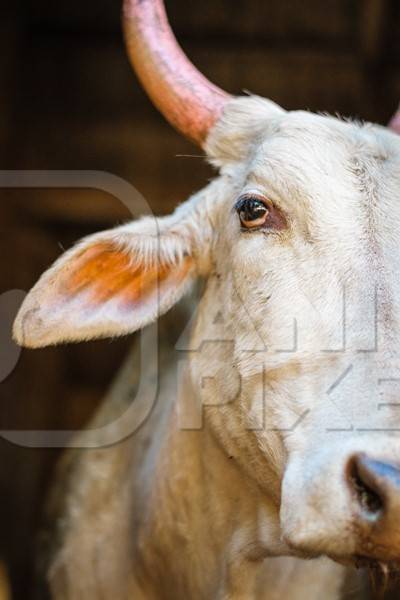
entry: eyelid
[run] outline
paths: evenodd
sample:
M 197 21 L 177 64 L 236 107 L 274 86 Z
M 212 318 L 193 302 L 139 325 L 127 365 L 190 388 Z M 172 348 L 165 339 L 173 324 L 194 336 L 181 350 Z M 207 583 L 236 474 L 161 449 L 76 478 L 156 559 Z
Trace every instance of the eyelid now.
M 268 195 L 258 189 L 254 188 L 245 188 L 240 195 L 241 196 L 254 196 L 262 198 L 268 198 Z
M 266 188 L 258 188 L 250 187 L 244 189 L 241 195 L 248 195 L 248 194 L 263 198 L 269 201 L 273 204 L 280 208 L 281 204 L 281 199 L 278 193 L 274 189 Z
M 275 202 L 266 194 L 262 193 L 258 190 L 249 189 L 247 190 L 243 190 L 237 198 L 232 210 L 234 212 L 236 212 L 240 206 L 240 204 L 246 197 L 250 198 L 254 198 L 258 199 L 265 204 L 266 208 L 270 208 Z
M 263 203 L 266 209 L 270 208 L 267 203 L 265 198 L 254 195 L 256 194 L 250 193 L 252 194 L 244 194 L 240 195 L 238 199 L 236 201 L 233 207 L 233 211 L 236 212 L 240 210 L 241 206 L 246 199 L 249 198 L 254 198 L 258 200 L 262 203 Z

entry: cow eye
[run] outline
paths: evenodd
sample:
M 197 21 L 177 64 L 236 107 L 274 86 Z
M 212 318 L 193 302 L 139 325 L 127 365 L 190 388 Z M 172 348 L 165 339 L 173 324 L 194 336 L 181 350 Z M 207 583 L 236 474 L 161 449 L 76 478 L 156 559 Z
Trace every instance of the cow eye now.
M 246 229 L 253 229 L 261 227 L 266 224 L 269 214 L 269 208 L 263 200 L 256 196 L 247 195 L 240 198 L 236 203 L 235 208 L 238 214 L 240 221 L 242 227 Z

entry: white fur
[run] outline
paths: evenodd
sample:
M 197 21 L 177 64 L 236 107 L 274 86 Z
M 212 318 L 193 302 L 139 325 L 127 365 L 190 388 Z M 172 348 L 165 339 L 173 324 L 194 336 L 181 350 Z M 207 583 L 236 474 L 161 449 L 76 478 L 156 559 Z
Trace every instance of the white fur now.
M 178 265 L 184 252 L 194 257 L 197 271 L 208 278 L 190 343 L 192 348 L 176 405 L 189 409 L 194 397 L 204 408 L 204 429 L 200 432 L 180 432 L 176 410 L 155 429 L 164 441 L 161 450 L 152 454 L 153 466 L 144 486 L 135 492 L 146 507 L 146 526 L 139 524 L 134 543 L 144 571 L 139 578 L 146 598 L 158 597 L 154 590 L 169 578 L 175 597 L 256 598 L 257 584 L 251 573 L 260 574 L 265 556 L 327 556 L 344 559 L 363 551 L 352 525 L 353 499 L 344 481 L 344 466 L 353 452 L 360 451 L 390 462 L 400 462 L 400 444 L 394 435 L 383 430 L 399 422 L 399 411 L 392 407 L 399 397 L 395 387 L 380 388 L 381 379 L 399 377 L 399 315 L 400 279 L 398 275 L 400 232 L 400 138 L 379 126 L 341 121 L 335 118 L 303 112 L 288 113 L 262 98 L 250 97 L 231 101 L 206 142 L 207 155 L 220 171 L 219 177 L 172 216 L 159 221 L 162 254 Z M 74 257 L 74 249 L 40 280 L 27 299 L 16 322 L 15 334 L 18 341 L 36 345 L 92 335 L 119 335 L 149 322 L 159 311 L 157 306 L 146 306 L 145 313 L 112 326 L 98 318 L 93 330 L 81 325 L 78 304 L 72 321 L 67 313 L 46 315 L 46 304 L 50 301 L 59 269 Z M 268 197 L 286 215 L 288 227 L 286 231 L 242 233 L 233 205 L 243 192 L 253 190 Z M 154 260 L 153 224 L 148 220 L 117 229 L 112 235 L 148 261 Z M 329 562 L 330 591 L 321 595 L 337 599 L 343 572 Z M 183 294 L 184 287 L 160 302 L 163 312 Z M 305 580 L 301 592 L 290 591 L 285 598 L 309 597 Z M 72 538 L 77 544 L 79 527 L 71 521 Z M 190 554 L 191 561 L 177 556 L 177 546 Z M 325 567 L 315 570 L 323 587 Z M 388 408 L 377 410 L 383 392 Z M 89 477 L 90 459 L 81 478 Z M 379 342 L 374 351 L 376 328 Z M 153 582 L 145 575 L 153 571 Z

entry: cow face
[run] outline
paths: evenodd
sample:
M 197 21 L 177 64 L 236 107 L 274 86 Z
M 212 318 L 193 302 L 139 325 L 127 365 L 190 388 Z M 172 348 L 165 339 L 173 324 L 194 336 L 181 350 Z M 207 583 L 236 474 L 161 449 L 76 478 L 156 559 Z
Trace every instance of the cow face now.
M 202 387 L 205 405 L 211 405 L 215 398 L 224 398 L 225 405 L 219 415 L 212 406 L 207 409 L 217 434 L 266 490 L 273 490 L 280 509 L 281 534 L 290 550 L 303 556 L 327 555 L 340 559 L 397 560 L 400 552 L 400 382 L 399 329 L 400 281 L 398 276 L 400 231 L 400 138 L 380 127 L 353 123 L 303 112 L 285 113 L 265 101 L 250 99 L 232 102 L 208 140 L 208 151 L 221 168 L 226 187 L 223 209 L 215 218 L 216 237 L 213 257 L 215 262 L 206 293 L 206 315 L 221 314 L 213 321 L 225 335 L 222 342 L 207 345 L 198 375 L 216 364 L 207 385 Z M 204 318 L 195 334 L 199 339 L 216 339 Z
M 18 342 L 30 346 L 125 334 L 146 325 L 177 302 L 199 274 L 207 279 L 193 331 L 188 368 L 204 418 L 226 449 L 259 484 L 281 513 L 275 524 L 277 553 L 294 553 L 301 556 L 328 555 L 339 560 L 368 559 L 380 561 L 396 560 L 400 554 L 400 418 L 398 400 L 400 373 L 398 356 L 400 283 L 397 276 L 400 215 L 397 193 L 400 185 L 400 139 L 385 129 L 302 112 L 287 113 L 267 100 L 253 97 L 229 101 L 222 116 L 207 138 L 206 151 L 221 175 L 171 216 L 157 220 L 148 218 L 90 237 L 65 254 L 38 282 L 25 300 L 13 329 Z

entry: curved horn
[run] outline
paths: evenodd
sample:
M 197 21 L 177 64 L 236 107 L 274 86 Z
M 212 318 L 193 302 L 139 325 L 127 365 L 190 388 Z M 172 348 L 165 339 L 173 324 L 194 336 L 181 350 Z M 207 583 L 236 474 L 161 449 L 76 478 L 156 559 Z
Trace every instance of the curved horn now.
M 210 129 L 218 119 L 226 103 L 232 97 L 207 80 L 188 59 L 178 44 L 170 27 L 162 0 L 124 0 L 123 9 L 123 22 L 128 53 L 130 61 L 146 91 L 155 105 L 172 125 L 190 139 L 200 145 L 204 142 Z

